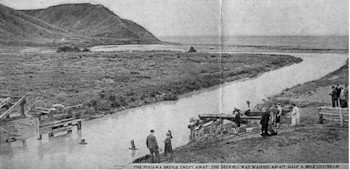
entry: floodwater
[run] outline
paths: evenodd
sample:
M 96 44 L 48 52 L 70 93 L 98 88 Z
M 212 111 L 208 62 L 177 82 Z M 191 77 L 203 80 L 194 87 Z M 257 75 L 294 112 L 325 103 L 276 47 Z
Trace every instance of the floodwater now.
M 161 151 L 163 150 L 166 131 L 170 129 L 173 134 L 173 147 L 177 147 L 185 144 L 188 142 L 189 131 L 187 127 L 190 117 L 195 117 L 199 114 L 220 113 L 228 113 L 232 111 L 234 107 L 246 109 L 246 101 L 250 99 L 252 107 L 268 96 L 281 92 L 284 88 L 291 87 L 298 84 L 320 78 L 328 73 L 337 69 L 343 65 L 348 57 L 348 54 L 314 54 L 310 53 L 304 54 L 298 53 L 289 54 L 291 55 L 303 58 L 303 62 L 265 73 L 256 78 L 237 81 L 225 84 L 212 88 L 199 91 L 184 95 L 178 101 L 158 103 L 124 111 L 99 119 L 83 122 L 82 131 L 78 133 L 75 128 L 71 135 L 63 135 L 52 138 L 44 136 L 42 141 L 38 141 L 35 136 L 22 141 L 17 141 L 10 144 L 0 144 L 0 168 L 120 168 L 126 165 L 136 158 L 144 155 L 148 153 L 145 142 L 150 129 L 154 129 Z M 134 152 L 128 149 L 133 138 L 138 149 Z M 82 138 L 87 140 L 88 145 L 79 145 L 78 143 Z

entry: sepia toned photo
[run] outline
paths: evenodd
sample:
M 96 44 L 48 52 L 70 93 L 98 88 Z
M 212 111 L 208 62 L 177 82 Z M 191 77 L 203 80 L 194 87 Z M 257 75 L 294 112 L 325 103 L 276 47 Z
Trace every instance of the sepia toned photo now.
M 348 108 L 349 58 L 349 0 L 0 0 L 0 169 L 349 169 L 349 112 Z

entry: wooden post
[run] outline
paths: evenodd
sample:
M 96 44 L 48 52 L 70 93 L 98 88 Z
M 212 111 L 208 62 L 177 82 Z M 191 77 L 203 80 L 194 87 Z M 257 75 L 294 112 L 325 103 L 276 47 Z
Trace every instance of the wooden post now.
M 36 118 L 37 127 L 38 139 L 39 140 L 43 139 L 42 138 L 42 134 L 40 132 L 40 114 L 39 117 Z
M 82 125 L 81 121 L 78 121 L 77 124 L 77 129 L 80 130 L 81 130 Z
M 342 127 L 343 125 L 344 120 L 343 117 L 342 112 L 342 108 L 339 108 L 339 114 L 341 125 Z
M 26 117 L 25 112 L 25 106 L 26 100 L 24 99 L 21 103 L 20 105 L 21 109 L 21 116 L 22 114 L 25 118 Z

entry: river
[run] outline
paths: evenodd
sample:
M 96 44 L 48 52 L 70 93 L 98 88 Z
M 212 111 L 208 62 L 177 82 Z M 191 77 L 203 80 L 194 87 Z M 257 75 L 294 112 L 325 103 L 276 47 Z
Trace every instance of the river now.
M 234 107 L 246 109 L 246 101 L 250 100 L 252 106 L 261 102 L 267 96 L 277 94 L 286 88 L 302 83 L 320 78 L 342 66 L 348 57 L 348 54 L 292 53 L 291 55 L 302 58 L 303 62 L 265 73 L 255 78 L 226 83 L 222 85 L 208 89 L 202 90 L 181 96 L 179 100 L 170 102 L 162 102 L 124 111 L 98 119 L 83 122 L 82 132 L 77 132 L 75 128 L 71 135 L 63 135 L 48 139 L 46 135 L 41 142 L 34 137 L 19 141 L 0 145 L 0 168 L 119 168 L 129 163 L 137 157 L 145 155 L 148 151 L 145 145 L 145 141 L 150 129 L 154 129 L 160 148 L 164 147 L 165 132 L 170 129 L 173 133 L 173 147 L 181 146 L 188 142 L 189 130 L 186 128 L 189 123 L 189 118 L 195 117 L 199 114 L 210 113 L 228 113 L 232 111 Z M 138 149 L 134 154 L 129 150 L 130 142 L 133 138 Z M 88 145 L 79 145 L 78 143 L 82 138 L 87 140 Z

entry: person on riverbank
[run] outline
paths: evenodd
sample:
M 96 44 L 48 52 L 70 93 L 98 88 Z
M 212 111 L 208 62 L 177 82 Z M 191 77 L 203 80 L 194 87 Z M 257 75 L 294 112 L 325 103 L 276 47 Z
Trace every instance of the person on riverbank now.
M 332 86 L 332 90 L 330 94 L 331 96 L 332 107 L 337 107 L 338 105 L 337 99 L 338 101 L 337 96 L 337 90 L 335 86 Z
M 172 138 L 170 133 L 168 133 L 170 132 L 166 133 L 166 139 L 164 141 L 165 145 L 164 146 L 164 156 L 167 158 L 172 158 L 172 153 L 173 153 L 171 140 Z
M 344 92 L 345 100 L 346 104 L 345 102 L 345 107 L 347 108 L 349 103 L 348 102 L 349 97 L 348 94 L 348 84 L 346 84 L 344 88 Z
M 271 116 L 271 122 L 274 127 L 278 126 L 277 125 L 277 121 L 278 109 L 277 104 L 274 103 L 270 110 L 271 110 L 271 114 L 272 118 Z
M 173 138 L 172 133 L 169 129 L 168 132 L 170 136 L 171 140 Z
M 341 107 L 340 102 L 340 98 L 341 86 L 340 88 L 339 84 L 337 84 L 336 89 L 336 94 L 338 107 Z
M 279 103 L 278 102 L 277 107 L 278 113 L 276 117 L 276 120 L 277 128 L 281 127 L 280 126 L 282 112 L 283 111 L 282 108 L 281 104 Z
M 270 113 L 265 111 L 265 113 L 264 111 L 261 117 L 260 124 L 261 124 L 261 128 L 262 134 L 260 135 L 264 137 L 266 136 L 270 136 L 268 132 L 268 127 L 270 119 Z
M 346 101 L 345 92 L 344 88 L 341 87 L 340 89 L 341 89 L 339 97 L 341 109 L 342 108 L 348 107 L 346 105 Z
M 238 129 L 240 127 L 241 119 L 240 118 L 241 114 L 241 110 L 236 108 L 235 107 L 233 113 L 235 122 L 237 126 Z
M 153 129 L 151 130 L 150 131 L 151 134 L 148 135 L 146 141 L 146 145 L 149 150 L 150 150 L 150 154 L 152 162 L 153 163 L 158 163 L 159 161 L 159 153 L 158 149 L 159 149 L 156 138 L 154 135 L 154 131 L 155 132 Z
M 291 113 L 291 118 L 292 116 L 291 122 L 291 126 L 294 126 L 295 128 L 295 130 L 297 130 L 299 125 L 300 125 L 300 116 L 299 109 L 294 103 L 293 105 L 293 109 Z

